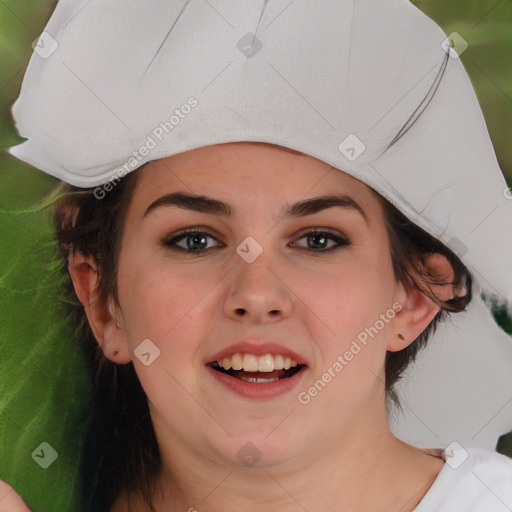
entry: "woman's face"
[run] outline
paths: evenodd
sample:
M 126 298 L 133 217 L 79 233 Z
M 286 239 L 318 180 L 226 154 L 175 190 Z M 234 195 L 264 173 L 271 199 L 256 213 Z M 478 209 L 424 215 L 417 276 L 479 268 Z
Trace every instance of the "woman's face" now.
M 118 284 L 122 343 L 129 348 L 139 378 L 147 396 L 159 443 L 175 451 L 180 447 L 224 464 L 271 466 L 280 463 L 296 468 L 326 454 L 345 436 L 351 436 L 359 427 L 376 428 L 384 419 L 384 362 L 387 341 L 391 335 L 404 290 L 394 280 L 386 228 L 380 204 L 368 186 L 318 160 L 268 145 L 255 143 L 231 143 L 201 148 L 153 162 L 142 170 L 127 214 L 119 263 Z M 222 373 L 214 368 L 215 361 L 225 362 L 249 371 Z M 338 196 L 337 200 L 310 202 L 324 196 Z M 292 368 L 270 371 L 272 366 Z M 182 234 L 193 229 L 199 233 Z

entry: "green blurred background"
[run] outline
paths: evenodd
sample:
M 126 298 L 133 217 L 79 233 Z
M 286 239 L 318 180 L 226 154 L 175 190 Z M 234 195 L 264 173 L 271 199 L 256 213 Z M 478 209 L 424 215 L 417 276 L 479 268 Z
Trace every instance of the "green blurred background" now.
M 18 372 L 30 371 L 32 376 L 16 393 L 16 403 L 6 401 L 6 383 L 17 377 L 6 367 L 2 367 L 2 396 L 0 409 L 2 434 L 0 477 L 6 479 L 29 501 L 35 478 L 49 488 L 46 497 L 39 498 L 37 512 L 45 510 L 76 510 L 76 497 L 57 495 L 50 488 L 56 484 L 71 487 L 76 484 L 76 475 L 68 468 L 75 468 L 78 453 L 70 451 L 65 442 L 69 436 L 80 436 L 80 431 L 73 431 L 69 425 L 81 423 L 85 413 L 82 400 L 89 392 L 86 378 L 79 378 L 81 363 L 70 343 L 56 348 L 51 339 L 68 339 L 72 335 L 68 322 L 55 323 L 55 315 L 65 316 L 65 310 L 55 293 L 56 265 L 44 267 L 42 261 L 53 261 L 55 249 L 51 242 L 51 225 L 44 214 L 31 211 L 31 207 L 58 184 L 57 180 L 1 152 L 0 159 L 0 225 L 2 241 L 0 248 L 0 291 L 3 304 L 1 318 L 10 318 L 8 325 L 2 324 L 1 336 L 11 340 L 20 324 L 20 358 Z M 508 182 L 512 186 L 512 152 L 511 148 L 512 102 L 512 6 L 511 0 L 454 0 L 414 0 L 414 4 L 437 22 L 447 34 L 457 32 L 470 44 L 461 58 L 476 90 L 499 161 Z M 0 150 L 21 142 L 13 127 L 10 106 L 18 95 L 24 71 L 32 52 L 31 43 L 40 35 L 56 2 L 43 0 L 0 0 L 0 52 L 2 67 L 0 78 L 1 107 L 0 122 Z M 43 441 L 48 441 L 59 453 L 60 461 L 42 472 L 25 452 L 27 443 L 35 448 Z M 44 350 L 54 350 L 52 357 L 74 362 L 68 370 L 58 367 L 63 382 L 73 382 L 72 386 L 59 390 L 51 389 L 53 403 L 48 404 L 47 397 L 53 384 L 47 363 L 38 365 L 37 361 L 52 360 Z M 512 457 L 512 434 L 501 438 L 498 450 Z M 504 329 L 512 333 L 512 322 L 504 311 L 496 311 L 495 316 Z M 24 212 L 21 216 L 11 216 L 12 209 Z M 31 340 L 22 335 L 29 330 L 32 334 Z M 29 400 L 33 406 L 29 412 L 25 405 Z M 33 417 L 38 417 L 39 424 L 34 424 Z

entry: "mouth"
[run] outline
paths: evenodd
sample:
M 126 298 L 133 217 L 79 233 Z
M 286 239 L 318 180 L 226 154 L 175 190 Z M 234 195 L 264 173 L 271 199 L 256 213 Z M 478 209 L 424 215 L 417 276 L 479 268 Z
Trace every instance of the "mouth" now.
M 259 400 L 271 399 L 286 395 L 298 387 L 308 373 L 310 362 L 305 356 L 280 343 L 268 339 L 258 338 L 249 338 L 228 346 L 204 360 L 205 367 L 212 378 L 211 382 L 213 394 L 217 391 L 217 385 L 240 397 Z
M 230 357 L 226 357 L 221 360 L 213 361 L 207 365 L 214 370 L 239 380 L 252 383 L 268 383 L 290 378 L 304 369 L 306 365 L 298 363 L 289 357 L 278 355 L 267 354 L 262 356 L 258 356 L 251 354 L 245 354 L 237 353 Z
M 266 354 L 261 356 L 245 353 L 236 353 L 231 356 L 212 361 L 206 364 L 213 376 L 224 385 L 238 394 L 250 398 L 271 398 L 276 397 L 289 391 L 295 387 L 301 379 L 307 368 L 307 364 L 301 364 L 289 357 L 278 354 Z

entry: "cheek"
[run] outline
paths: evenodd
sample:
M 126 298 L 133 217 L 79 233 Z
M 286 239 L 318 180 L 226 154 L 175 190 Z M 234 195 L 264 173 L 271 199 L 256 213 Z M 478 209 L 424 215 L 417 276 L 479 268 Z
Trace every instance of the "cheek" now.
M 208 302 L 205 296 L 218 279 L 204 275 L 200 278 L 191 270 L 172 270 L 169 264 L 157 263 L 142 265 L 133 264 L 119 269 L 119 295 L 124 317 L 123 328 L 132 355 L 142 341 L 148 339 L 157 347 L 158 355 L 150 365 L 146 366 L 133 355 L 135 370 L 149 400 L 161 415 L 169 414 L 169 403 L 180 403 L 190 416 L 197 414 L 193 401 L 185 390 L 192 390 L 197 388 L 195 367 L 198 363 L 199 349 L 204 338 L 203 334 L 208 331 L 207 320 L 209 312 L 205 310 Z
M 312 276 L 305 282 L 303 288 L 304 299 L 312 315 L 316 314 L 323 322 L 326 327 L 324 331 L 328 336 L 324 338 L 330 341 L 330 349 L 342 349 L 367 328 L 373 326 L 392 305 L 392 301 L 394 280 L 390 258 L 383 252 L 378 252 L 370 257 L 362 256 L 348 259 L 339 265 L 331 265 L 329 274 Z M 387 324 L 383 329 L 379 322 L 380 329 L 385 331 Z
M 311 377 L 302 389 L 298 399 L 301 406 L 311 404 L 310 414 L 314 417 L 313 410 L 318 410 L 318 417 L 329 417 L 334 430 L 342 428 L 357 412 L 361 405 L 374 398 L 375 391 L 383 377 L 386 351 L 386 342 L 391 321 L 395 316 L 391 292 L 393 279 L 391 274 L 383 273 L 386 266 L 369 266 L 360 261 L 340 270 L 329 280 L 324 280 L 322 293 L 317 289 L 310 288 L 307 293 L 313 304 L 308 322 L 314 322 L 319 327 L 312 333 L 322 353 L 319 365 L 313 369 Z M 318 316 L 323 322 L 314 321 Z
M 379 378 L 383 378 L 386 350 L 386 342 L 389 332 L 390 323 L 396 312 L 392 309 L 394 278 L 390 259 L 385 252 L 372 253 L 370 258 L 362 257 L 351 259 L 333 271 L 330 279 L 322 279 L 322 289 L 310 288 L 307 294 L 314 302 L 312 308 L 329 328 L 320 326 L 318 331 L 313 333 L 322 352 L 321 363 L 314 372 L 303 397 L 307 400 L 311 399 L 320 410 L 328 409 L 337 404 L 329 414 L 337 426 L 354 414 L 358 404 L 363 403 L 372 393 Z
M 184 337 L 188 328 L 188 318 L 193 315 L 196 322 L 198 318 L 194 311 L 210 287 L 208 276 L 198 277 L 182 267 L 173 269 L 169 264 L 134 264 L 125 273 L 120 267 L 119 280 L 119 287 L 121 304 L 125 315 L 125 321 L 130 345 L 137 344 L 139 339 L 150 338 L 163 347 L 171 345 L 182 346 L 177 337 Z

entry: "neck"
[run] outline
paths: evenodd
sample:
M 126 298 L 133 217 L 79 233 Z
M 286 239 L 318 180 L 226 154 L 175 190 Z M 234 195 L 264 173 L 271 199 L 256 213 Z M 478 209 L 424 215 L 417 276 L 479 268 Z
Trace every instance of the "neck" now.
M 163 464 L 156 484 L 153 504 L 158 512 L 180 510 L 189 511 L 228 512 L 242 510 L 252 511 L 295 512 L 301 509 L 311 511 L 321 510 L 356 511 L 371 510 L 375 512 L 395 509 L 404 512 L 413 510 L 429 489 L 443 465 L 443 459 L 434 457 L 397 439 L 390 430 L 383 409 L 379 416 L 370 418 L 365 413 L 346 429 L 345 435 L 340 435 L 336 442 L 308 458 L 290 460 L 282 464 L 248 467 L 232 462 L 205 456 L 177 439 L 158 418 L 154 418 Z M 130 510 L 138 512 L 147 510 L 140 498 L 130 498 Z

